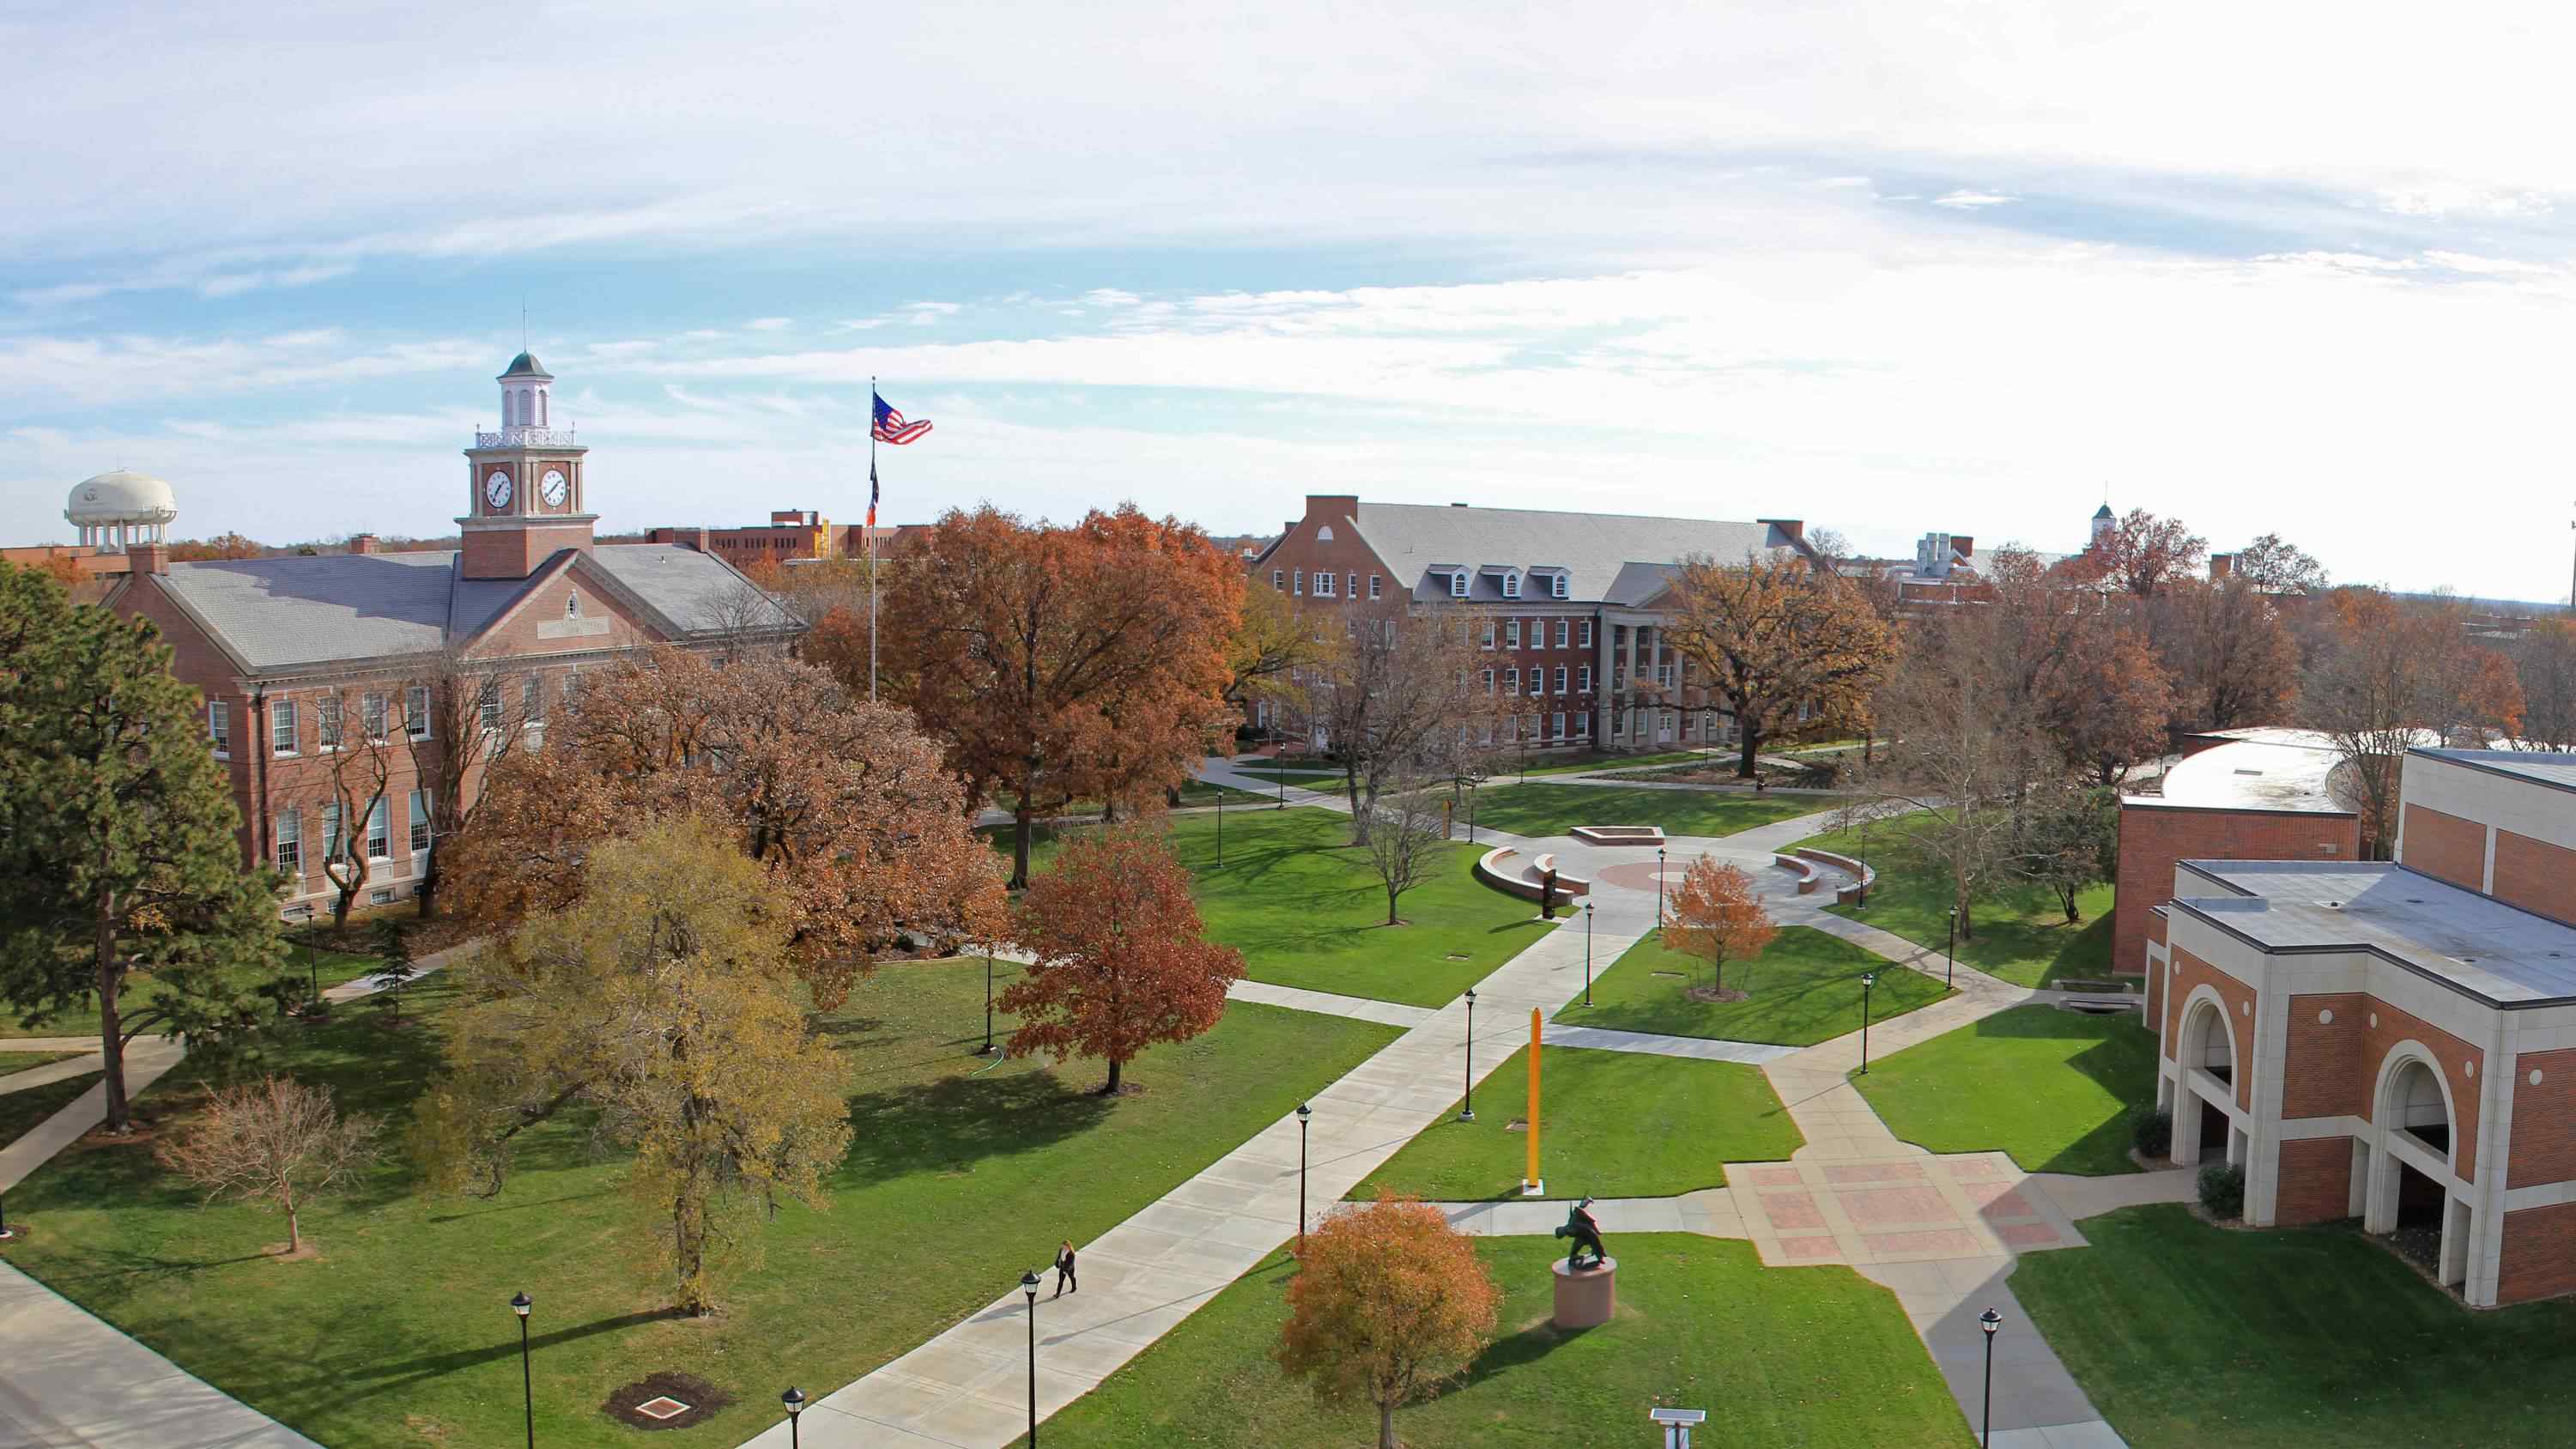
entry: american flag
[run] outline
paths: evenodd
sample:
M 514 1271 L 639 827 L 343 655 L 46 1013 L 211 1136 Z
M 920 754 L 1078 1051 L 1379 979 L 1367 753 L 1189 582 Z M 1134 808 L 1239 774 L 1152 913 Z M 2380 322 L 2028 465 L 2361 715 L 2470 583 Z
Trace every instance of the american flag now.
M 876 440 L 891 444 L 908 444 L 931 430 L 932 424 L 927 420 L 907 422 L 901 413 L 891 407 L 880 397 L 873 394 L 873 436 Z

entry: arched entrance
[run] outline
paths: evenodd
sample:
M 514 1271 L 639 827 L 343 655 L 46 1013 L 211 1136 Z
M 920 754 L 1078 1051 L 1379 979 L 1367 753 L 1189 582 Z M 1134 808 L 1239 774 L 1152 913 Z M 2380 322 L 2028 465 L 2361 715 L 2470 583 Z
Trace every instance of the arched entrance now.
M 2372 1111 L 2373 1130 L 2363 1226 L 2372 1233 L 2394 1237 L 2401 1253 L 2423 1264 L 2445 1286 L 2461 1283 L 2466 1274 L 2471 1210 L 2456 1186 L 2458 1123 L 2449 1088 L 2437 1060 L 2419 1044 L 2408 1041 L 2395 1048 L 2383 1062 Z
M 2234 1097 L 2240 1066 L 2223 1001 L 2205 987 L 2185 1007 L 2176 1053 L 2181 1078 L 2173 1109 L 2172 1160 L 2185 1165 L 2214 1160 L 2244 1163 L 2247 1134 L 2236 1120 Z

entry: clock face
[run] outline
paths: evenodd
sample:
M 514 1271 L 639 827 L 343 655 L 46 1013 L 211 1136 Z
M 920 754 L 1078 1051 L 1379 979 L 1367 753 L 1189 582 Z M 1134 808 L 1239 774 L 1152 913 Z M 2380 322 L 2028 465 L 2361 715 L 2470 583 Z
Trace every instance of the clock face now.
M 558 470 L 549 470 L 542 476 L 540 496 L 547 507 L 562 507 L 568 494 L 568 485 L 564 474 Z
M 507 472 L 496 470 L 487 477 L 484 484 L 484 494 L 488 507 L 495 510 L 507 507 L 513 495 L 513 483 Z

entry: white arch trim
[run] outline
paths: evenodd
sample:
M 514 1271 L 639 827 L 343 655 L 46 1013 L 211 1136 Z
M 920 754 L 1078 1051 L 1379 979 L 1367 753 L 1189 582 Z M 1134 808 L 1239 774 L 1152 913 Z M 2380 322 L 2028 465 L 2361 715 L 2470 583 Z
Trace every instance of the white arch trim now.
M 2433 1076 L 2442 1094 L 2449 1129 L 2445 1163 L 2454 1177 L 2458 1177 L 2458 1156 L 2463 1134 L 2452 1089 L 2442 1059 L 2418 1039 L 2408 1038 L 2396 1043 L 2384 1056 L 2376 1077 L 2371 1100 L 2372 1126 L 2381 1133 L 2404 1131 L 2403 1125 L 2389 1121 L 2389 1089 L 2401 1069 L 2410 1062 L 2421 1061 Z
M 2189 1049 L 2196 1013 L 2204 1002 L 2216 1013 L 2227 1043 L 2232 1076 L 2230 1109 L 2235 1109 L 2232 1094 L 2235 1082 L 2243 1079 L 2247 1067 L 2237 1047 L 2232 1030 L 2233 1015 L 2227 1002 L 2209 983 L 2202 982 L 2188 994 L 2179 1014 L 2174 1058 L 2185 1073 L 2200 1064 L 2190 1058 Z

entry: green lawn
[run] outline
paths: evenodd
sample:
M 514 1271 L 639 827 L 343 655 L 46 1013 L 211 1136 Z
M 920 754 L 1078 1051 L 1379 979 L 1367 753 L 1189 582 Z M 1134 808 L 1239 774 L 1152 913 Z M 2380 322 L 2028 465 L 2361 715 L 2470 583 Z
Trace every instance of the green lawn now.
M 1645 824 L 1661 826 L 1668 835 L 1715 837 L 1832 809 L 1834 799 L 1811 795 L 1776 797 L 1731 793 L 1544 783 L 1508 784 L 1498 781 L 1478 791 L 1477 826 L 1533 838 L 1562 835 L 1576 825 Z
M 90 1072 L 44 1085 L 0 1094 L 0 1147 L 4 1147 L 72 1102 L 101 1080 L 103 1072 Z
M 1856 1085 L 1897 1137 L 1939 1153 L 2005 1150 L 2024 1170 L 2114 1175 L 2138 1170 L 2127 1154 L 2132 1140 L 2126 1113 L 2154 1097 L 2155 1039 L 2130 1016 L 2092 1016 L 2043 1005 L 2017 1007 L 1875 1060 Z
M 1364 850 L 1348 846 L 1350 818 L 1319 807 L 1226 812 L 1223 865 L 1216 865 L 1217 821 L 1212 814 L 1177 817 L 1168 822 L 1175 850 L 1194 876 L 1197 900 L 1210 935 L 1243 951 L 1253 980 L 1425 1006 L 1442 1006 L 1550 929 L 1536 921 L 1533 905 L 1475 882 L 1471 866 L 1479 851 L 1461 843 L 1451 846 L 1437 878 L 1401 897 L 1402 927 L 1387 928 L 1385 894 Z M 1055 854 L 1055 832 L 1041 832 L 1032 848 L 1032 870 L 1043 869 Z M 996 849 L 1008 853 L 1008 829 L 989 834 Z
M 1651 933 L 1595 974 L 1588 1008 L 1578 999 L 1555 1015 L 1556 1022 L 1639 1032 L 1803 1046 L 1858 1030 L 1863 999 L 1860 975 L 1878 973 L 1867 1004 L 1876 1022 L 1913 1011 L 1949 994 L 1938 978 L 1904 968 L 1820 930 L 1789 925 L 1761 956 L 1725 967 L 1725 985 L 1748 993 L 1747 1000 L 1717 1003 L 1691 1000 L 1686 989 L 1709 984 L 1711 973 L 1707 959 L 1670 950 Z
M 1726 1161 L 1786 1160 L 1805 1141 L 1758 1068 L 1747 1065 L 1585 1048 L 1547 1047 L 1543 1055 L 1541 1169 L 1550 1198 L 1675 1195 L 1723 1184 Z M 1372 1199 L 1382 1187 L 1432 1200 L 1473 1200 L 1517 1195 L 1526 1163 L 1527 1135 L 1508 1126 L 1528 1112 L 1528 1048 L 1517 1050 L 1478 1085 L 1475 1095 L 1476 1122 L 1457 1121 L 1458 1103 L 1351 1191 L 1352 1198 Z
M 2011 1283 L 2015 1294 L 2111 1426 L 2137 1449 L 2209 1445 L 2405 1449 L 2427 1445 L 2564 1446 L 2576 1417 L 2576 1380 L 2564 1372 L 2570 1343 L 2576 1343 L 2576 1301 L 2560 1300 L 2491 1311 L 2469 1311 L 2350 1227 L 2231 1232 L 2202 1223 L 2179 1205 L 2152 1205 L 2087 1219 L 2081 1226 L 2090 1248 L 2023 1256 Z
M 290 941 L 287 947 L 287 972 L 298 975 L 318 974 L 321 985 L 326 989 L 363 975 L 375 969 L 375 958 L 321 950 Z M 30 1025 L 20 1016 L 0 1007 L 0 1039 L 28 1037 L 97 1036 L 101 1029 L 100 1017 L 93 1004 L 59 1013 L 41 1024 Z M 128 1010 L 151 999 L 157 990 L 147 973 L 135 973 L 121 995 Z
M 1553 1329 L 1550 1264 L 1564 1246 L 1548 1237 L 1482 1238 L 1475 1248 L 1503 1291 L 1497 1338 L 1456 1386 L 1427 1402 L 1398 1410 L 1395 1431 L 1413 1449 L 1656 1444 L 1660 1437 L 1646 1414 L 1658 1405 L 1705 1408 L 1711 1419 L 1697 1441 L 1704 1446 L 1759 1445 L 1772 1449 L 1971 1445 L 1970 1429 L 1891 1294 L 1842 1267 L 1763 1269 L 1749 1244 L 1682 1234 L 1639 1234 L 1610 1240 L 1620 1266 L 1617 1317 L 1598 1328 L 1567 1333 Z M 1236 1282 L 1095 1390 L 1046 1421 L 1042 1442 L 1057 1449 L 1161 1449 L 1165 1446 L 1362 1446 L 1375 1442 L 1375 1412 L 1367 1407 L 1326 1409 L 1267 1357 L 1286 1315 L 1285 1289 L 1295 1270 L 1284 1254 Z
M 755 1234 L 761 1260 L 721 1293 L 722 1313 L 698 1323 L 663 1318 L 669 1284 L 635 1266 L 639 1237 L 659 1216 L 618 1187 L 619 1163 L 594 1157 L 584 1121 L 532 1129 L 507 1188 L 493 1200 L 418 1196 L 410 1167 L 391 1157 L 348 1198 L 307 1213 L 319 1260 L 281 1265 L 259 1251 L 284 1237 L 280 1220 L 236 1206 L 199 1208 L 199 1195 L 156 1166 L 148 1146 L 94 1148 L 58 1157 L 8 1196 L 38 1230 L 9 1260 L 221 1388 L 332 1446 L 502 1445 L 520 1439 L 519 1343 L 507 1300 L 520 1289 L 532 1295 L 537 1438 L 550 1446 L 632 1443 L 598 1408 L 613 1388 L 664 1368 L 704 1376 L 738 1401 L 706 1424 L 655 1436 L 668 1445 L 732 1446 L 776 1420 L 779 1391 L 792 1382 L 818 1395 L 879 1366 L 987 1303 L 1067 1238 L 1085 1242 L 1162 1195 L 1394 1038 L 1392 1028 L 1239 1003 L 1204 1037 L 1150 1050 L 1128 1069 L 1142 1093 L 1110 1102 L 1089 1094 L 1104 1075 L 1098 1062 L 990 1064 L 968 1053 L 982 1035 L 984 963 L 972 959 L 887 965 L 822 1025 L 844 1056 L 856 1145 L 832 1180 L 828 1212 L 788 1205 Z M 435 1021 L 453 989 L 433 975 L 408 993 L 425 1026 L 387 1029 L 376 1012 L 344 1014 L 302 1031 L 283 1063 L 302 1078 L 332 1084 L 344 1109 L 404 1117 L 433 1066 Z M 148 1119 L 195 1085 L 193 1058 L 139 1100 Z
M 1997 882 L 1978 896 L 1974 911 L 1975 939 L 1959 941 L 1957 959 L 2022 986 L 2049 986 L 2061 978 L 2102 979 L 2110 972 L 2113 887 L 2107 883 L 2083 892 L 2077 900 L 2084 922 L 2069 928 L 2054 893 L 2037 885 Z M 1879 872 L 1865 911 L 1856 913 L 1849 905 L 1829 908 L 1938 951 L 1945 945 L 1951 897 L 1947 877 L 1940 867 L 1902 858 L 1889 831 L 1877 826 L 1867 831 L 1844 831 L 1809 837 L 1796 845 L 1857 856 Z
M 0 1051 L 0 1078 L 83 1054 L 78 1052 L 48 1052 Z

